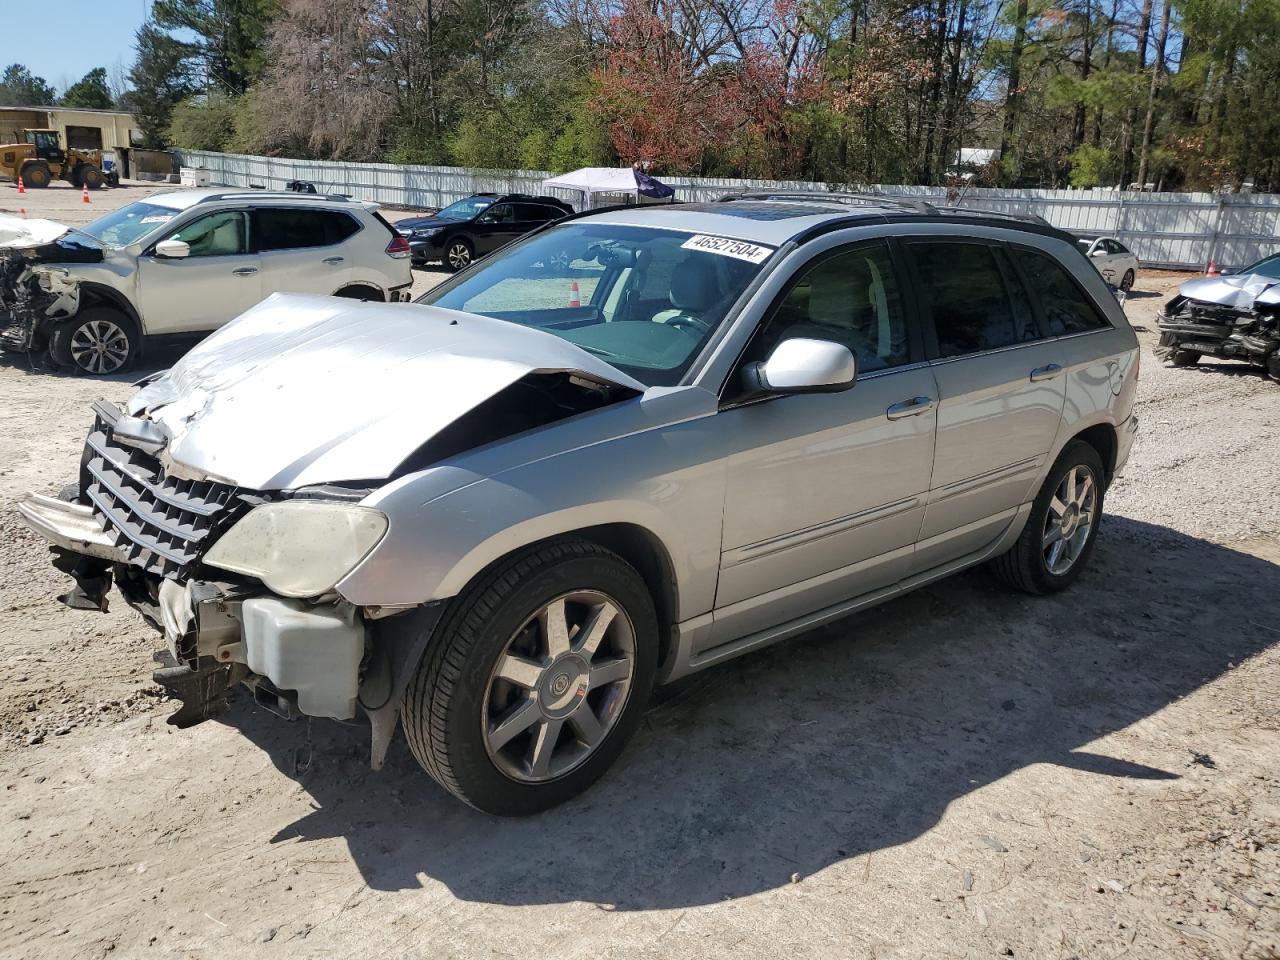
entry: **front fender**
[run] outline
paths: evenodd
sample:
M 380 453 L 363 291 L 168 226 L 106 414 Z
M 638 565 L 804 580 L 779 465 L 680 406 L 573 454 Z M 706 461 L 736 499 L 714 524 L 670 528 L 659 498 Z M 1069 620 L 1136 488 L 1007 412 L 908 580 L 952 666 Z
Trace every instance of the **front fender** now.
M 475 575 L 494 561 L 531 543 L 605 524 L 627 524 L 644 530 L 666 550 L 675 580 L 681 621 L 711 609 L 719 561 L 724 482 L 724 464 L 705 453 L 714 443 L 715 416 L 701 416 L 597 442 L 591 442 L 496 471 L 477 469 L 485 456 L 463 457 L 389 484 L 362 502 L 382 510 L 390 520 L 384 540 L 336 588 L 354 605 L 398 607 L 428 603 L 457 595 Z M 617 410 L 617 416 L 643 418 L 643 410 Z M 541 436 L 544 442 L 557 432 L 554 428 Z

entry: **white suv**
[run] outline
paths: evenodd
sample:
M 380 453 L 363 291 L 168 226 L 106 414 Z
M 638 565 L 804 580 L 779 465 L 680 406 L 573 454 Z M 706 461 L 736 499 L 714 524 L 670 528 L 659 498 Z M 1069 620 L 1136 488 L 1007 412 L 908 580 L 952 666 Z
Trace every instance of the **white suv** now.
M 164 193 L 127 205 L 78 230 L 36 220 L 0 224 L 0 343 L 9 350 L 46 351 L 56 365 L 100 375 L 126 369 L 138 356 L 145 338 L 213 331 L 275 292 L 311 293 L 382 302 L 408 300 L 412 282 L 409 244 L 377 212 L 376 204 L 339 197 L 207 189 Z

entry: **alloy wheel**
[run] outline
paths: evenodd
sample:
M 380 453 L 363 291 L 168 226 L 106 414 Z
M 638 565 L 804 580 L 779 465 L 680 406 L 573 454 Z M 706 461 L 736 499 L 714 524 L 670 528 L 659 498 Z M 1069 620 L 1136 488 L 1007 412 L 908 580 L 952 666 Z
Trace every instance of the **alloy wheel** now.
M 70 342 L 70 354 L 77 366 L 88 373 L 107 374 L 120 369 L 128 359 L 130 344 L 128 334 L 117 324 L 109 320 L 92 320 L 83 324 L 73 332 Z
M 447 256 L 451 267 L 456 270 L 460 270 L 468 266 L 471 261 L 471 253 L 468 247 L 464 244 L 459 243 L 453 245 L 449 248 Z
M 481 719 L 486 750 L 498 769 L 515 781 L 537 783 L 556 779 L 581 765 L 599 747 L 624 711 L 636 668 L 636 636 L 633 624 L 622 606 L 600 591 L 580 590 L 557 597 L 528 618 L 507 643 L 489 679 Z
M 1083 552 L 1097 517 L 1097 483 L 1092 468 L 1079 463 L 1071 468 L 1063 478 L 1050 501 L 1042 537 L 1042 548 L 1046 566 L 1050 573 L 1060 576 L 1069 571 Z

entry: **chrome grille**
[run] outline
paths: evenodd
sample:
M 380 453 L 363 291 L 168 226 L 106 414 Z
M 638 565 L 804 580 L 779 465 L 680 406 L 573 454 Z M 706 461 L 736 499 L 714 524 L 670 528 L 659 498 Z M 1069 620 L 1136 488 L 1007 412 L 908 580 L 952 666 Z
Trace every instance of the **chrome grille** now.
M 183 480 L 167 476 L 156 456 L 112 440 L 111 421 L 100 413 L 85 445 L 82 467 L 81 500 L 91 506 L 128 557 L 128 562 L 158 576 L 179 577 L 211 542 L 210 538 L 222 519 L 229 519 L 237 502 L 235 487 L 211 481 Z

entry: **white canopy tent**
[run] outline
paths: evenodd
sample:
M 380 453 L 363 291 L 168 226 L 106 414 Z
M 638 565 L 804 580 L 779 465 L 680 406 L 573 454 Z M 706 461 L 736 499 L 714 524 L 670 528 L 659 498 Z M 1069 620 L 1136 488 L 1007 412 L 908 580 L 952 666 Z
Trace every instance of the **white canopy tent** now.
M 587 167 L 544 180 L 543 187 L 578 191 L 584 196 L 583 209 L 594 206 L 596 198 L 606 196 L 621 196 L 631 198 L 628 202 L 642 203 L 649 202 L 670 202 L 674 196 L 674 189 L 643 172 L 631 167 Z

